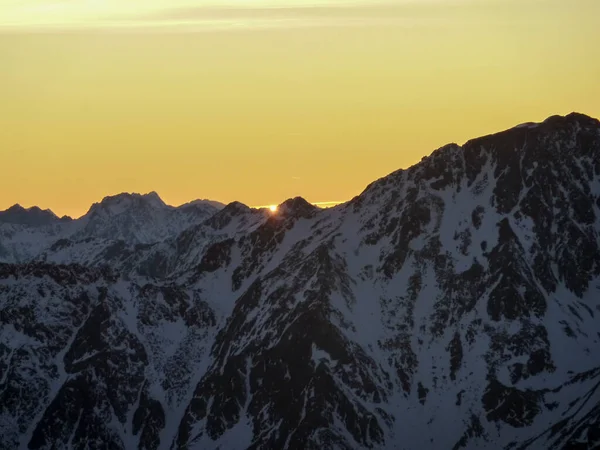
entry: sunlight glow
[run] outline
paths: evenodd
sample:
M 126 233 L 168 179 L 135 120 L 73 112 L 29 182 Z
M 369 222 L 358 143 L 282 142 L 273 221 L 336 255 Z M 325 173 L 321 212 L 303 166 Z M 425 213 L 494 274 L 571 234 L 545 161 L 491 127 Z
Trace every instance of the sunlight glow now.
M 277 205 L 271 205 L 270 204 L 269 209 L 272 213 L 276 213 L 278 209 Z

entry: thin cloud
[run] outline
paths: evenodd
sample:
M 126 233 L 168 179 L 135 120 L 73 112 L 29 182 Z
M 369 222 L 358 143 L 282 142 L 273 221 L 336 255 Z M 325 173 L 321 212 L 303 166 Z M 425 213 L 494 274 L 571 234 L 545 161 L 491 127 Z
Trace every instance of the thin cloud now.
M 277 28 L 363 26 L 394 24 L 414 25 L 425 21 L 429 23 L 436 18 L 431 15 L 431 4 L 444 3 L 444 0 L 403 0 L 372 2 L 365 0 L 351 2 L 342 0 L 323 0 L 309 3 L 305 0 L 288 0 L 275 3 L 271 0 L 257 0 L 253 3 L 230 0 L 217 3 L 208 1 L 192 3 L 188 0 L 147 0 L 143 2 L 135 2 L 119 0 L 89 0 L 80 2 L 48 0 L 29 0 L 0 5 L 0 29 L 9 30 L 30 29 L 65 30 L 108 29 L 200 31 L 223 30 L 246 28 Z M 415 5 L 427 5 L 428 15 L 414 9 Z M 478 0 L 450 0 L 456 2 Z

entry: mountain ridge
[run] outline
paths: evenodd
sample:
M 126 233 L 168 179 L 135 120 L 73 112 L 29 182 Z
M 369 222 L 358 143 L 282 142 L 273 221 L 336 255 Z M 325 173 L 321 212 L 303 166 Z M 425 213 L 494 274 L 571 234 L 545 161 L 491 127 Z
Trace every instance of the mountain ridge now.
M 125 234 L 114 240 L 92 236 L 46 249 L 19 264 L 0 264 L 0 426 L 3 437 L 0 448 L 71 449 L 106 446 L 118 449 L 295 449 L 416 448 L 593 449 L 600 447 L 600 364 L 595 356 L 600 349 L 600 123 L 570 115 L 535 127 L 528 126 L 440 148 L 418 164 L 375 181 L 351 201 L 331 209 L 317 209 L 299 197 L 280 204 L 281 215 L 249 208 L 235 202 L 158 242 L 141 243 Z
M 550 126 L 557 123 L 570 123 L 582 121 L 588 125 L 594 126 L 599 124 L 600 120 L 582 113 L 576 112 L 572 112 L 563 116 L 559 115 L 552 115 L 540 122 L 526 122 L 509 128 L 504 130 L 484 135 L 468 140 L 461 146 L 455 142 L 448 143 L 435 150 L 430 154 L 422 157 L 421 161 L 426 160 L 434 154 L 447 148 L 456 147 L 462 148 L 469 145 L 491 138 L 510 135 L 512 133 L 519 133 L 523 130 L 535 128 L 541 126 Z M 228 205 L 215 200 L 203 199 L 198 199 L 187 202 L 180 205 L 167 205 L 156 191 L 150 191 L 146 193 L 129 192 L 125 191 L 120 193 L 108 195 L 104 196 L 100 202 L 93 203 L 85 214 L 79 218 L 75 219 L 65 215 L 60 218 L 65 219 L 77 220 L 89 213 L 92 207 L 109 201 L 125 198 L 150 198 L 167 206 L 173 208 L 181 208 L 198 204 L 211 204 L 220 209 Z M 6 210 L 0 211 L 0 215 L 7 212 L 13 208 L 21 208 L 27 210 L 41 210 L 45 212 L 49 212 L 56 216 L 56 214 L 50 209 L 43 210 L 37 206 L 25 208 L 17 203 Z M 399 169 L 379 178 L 382 179 L 401 171 L 408 170 L 420 163 L 417 163 L 406 168 Z M 238 201 L 234 201 L 230 203 L 238 203 L 242 205 L 250 207 Z M 282 204 L 293 199 L 289 198 L 282 202 Z M 351 199 L 339 204 L 345 204 L 353 199 Z
M 0 212 L 0 223 L 8 223 L 18 225 L 37 226 L 41 226 L 59 222 L 67 222 L 73 220 L 68 216 L 59 217 L 49 209 L 43 210 L 36 206 L 25 208 L 19 204 L 15 204 L 6 210 Z
M 213 200 L 205 199 L 196 199 L 177 206 L 173 205 L 167 205 L 162 199 L 156 191 L 151 191 L 145 194 L 133 192 L 122 192 L 117 194 L 107 195 L 102 198 L 99 202 L 94 202 L 83 215 L 77 218 L 73 218 L 66 215 L 60 218 L 64 220 L 78 220 L 89 214 L 94 206 L 113 201 L 116 201 L 124 199 L 151 199 L 157 203 L 175 209 L 200 205 L 211 205 L 219 209 L 225 206 L 223 203 Z M 50 209 L 43 209 L 36 205 L 26 208 L 17 203 L 3 211 L 0 211 L 0 216 L 12 210 L 39 211 L 50 213 L 54 216 L 59 217 Z

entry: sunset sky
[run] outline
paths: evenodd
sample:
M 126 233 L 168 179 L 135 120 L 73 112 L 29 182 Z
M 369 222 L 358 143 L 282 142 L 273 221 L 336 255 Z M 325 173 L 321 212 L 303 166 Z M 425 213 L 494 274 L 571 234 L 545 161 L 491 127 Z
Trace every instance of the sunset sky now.
M 313 202 L 343 201 L 361 192 L 368 183 L 396 169 L 414 164 L 438 147 L 557 114 L 576 111 L 600 118 L 600 0 L 406 0 L 372 1 L 312 0 L 0 0 L 0 210 L 17 203 L 53 209 L 57 214 L 82 215 L 94 201 L 115 193 L 157 191 L 167 203 L 177 205 L 200 197 L 227 202 L 238 200 L 252 206 L 274 204 L 298 194 Z

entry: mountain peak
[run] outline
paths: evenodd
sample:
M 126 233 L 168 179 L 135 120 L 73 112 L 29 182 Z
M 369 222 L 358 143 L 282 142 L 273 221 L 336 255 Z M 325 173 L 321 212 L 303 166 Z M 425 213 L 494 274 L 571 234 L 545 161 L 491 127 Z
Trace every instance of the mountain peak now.
M 164 203 L 160 197 L 154 190 L 150 192 L 145 194 L 135 193 L 130 193 L 126 192 L 114 195 L 104 197 L 101 203 L 106 203 L 113 202 L 117 201 L 142 199 L 148 201 Z
M 288 199 L 278 206 L 278 212 L 282 215 L 286 216 L 301 217 L 305 217 L 305 218 L 313 216 L 319 209 L 319 208 L 313 205 L 300 196 Z
M 25 208 L 17 203 L 4 211 L 0 211 L 0 223 L 7 223 L 30 226 L 40 226 L 52 224 L 60 220 L 50 209 L 43 210 L 36 206 Z
M 153 191 L 146 194 L 132 193 L 122 193 L 104 197 L 100 203 L 94 203 L 88 212 L 88 214 L 102 210 L 112 215 L 120 214 L 133 207 L 140 206 L 148 206 L 152 208 L 159 209 L 166 208 L 167 206 L 156 192 Z
M 577 126 L 585 128 L 592 127 L 596 128 L 600 126 L 600 121 L 584 114 L 573 112 L 564 116 L 558 115 L 553 115 L 548 117 L 541 122 L 526 122 L 512 127 L 503 131 L 498 132 L 472 139 L 465 143 L 465 146 L 472 142 L 476 142 L 493 137 L 512 137 L 523 136 L 529 132 L 544 133 L 554 131 L 565 130 Z
M 183 204 L 177 207 L 178 208 L 186 208 L 196 206 L 210 206 L 219 210 L 223 209 L 226 205 L 217 201 L 215 201 L 207 199 L 197 199 Z
M 248 206 L 238 201 L 233 201 L 226 205 L 222 210 L 224 212 L 234 214 L 238 214 L 247 212 L 251 210 L 252 209 Z
M 153 201 L 158 201 L 164 203 L 161 198 L 156 191 L 152 191 L 150 192 L 141 196 L 144 198 Z
M 576 120 L 578 121 L 594 123 L 600 125 L 600 121 L 597 119 L 582 113 L 576 112 L 574 111 L 564 116 L 565 119 L 570 120 Z
M 256 211 L 242 203 L 237 201 L 233 201 L 221 209 L 215 214 L 213 216 L 206 220 L 205 224 L 215 229 L 221 229 L 231 223 L 233 219 Z

